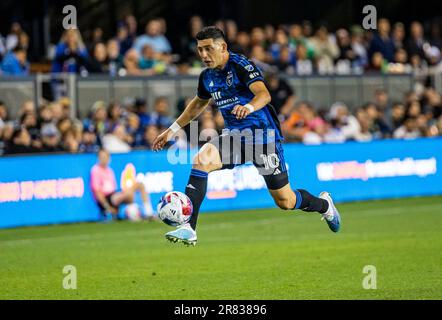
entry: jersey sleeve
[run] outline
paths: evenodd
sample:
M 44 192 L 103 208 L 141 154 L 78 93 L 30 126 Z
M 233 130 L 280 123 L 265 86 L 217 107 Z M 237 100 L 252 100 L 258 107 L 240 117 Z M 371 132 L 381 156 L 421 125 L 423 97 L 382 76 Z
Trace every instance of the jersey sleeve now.
M 207 100 L 211 98 L 211 95 L 207 90 L 204 83 L 204 76 L 205 72 L 203 70 L 200 75 L 199 77 L 197 93 L 197 96 L 201 99 Z
M 264 81 L 264 78 L 261 71 L 252 61 L 248 60 L 242 60 L 242 61 L 235 64 L 235 68 L 237 76 L 240 81 L 248 86 L 254 82 L 257 81 Z

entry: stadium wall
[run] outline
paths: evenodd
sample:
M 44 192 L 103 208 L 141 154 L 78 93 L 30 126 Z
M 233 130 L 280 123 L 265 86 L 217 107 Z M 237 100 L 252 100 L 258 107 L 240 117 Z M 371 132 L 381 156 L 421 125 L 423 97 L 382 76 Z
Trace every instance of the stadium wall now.
M 442 195 L 442 137 L 412 140 L 386 140 L 367 143 L 350 142 L 343 144 L 334 144 L 311 146 L 296 144 L 284 144 L 286 162 L 289 168 L 289 176 L 292 187 L 305 188 L 316 194 L 323 190 L 330 191 L 336 200 L 341 202 L 350 201 L 432 195 Z M 41 155 L 0 158 L 0 228 L 100 220 L 100 216 L 89 187 L 90 180 L 89 176 L 90 170 L 96 161 L 96 154 L 83 154 L 81 155 Z M 172 150 L 163 152 L 135 151 L 128 154 L 116 154 L 112 156 L 111 166 L 115 171 L 120 187 L 126 185 L 135 179 L 143 182 L 151 194 L 152 201 L 155 205 L 162 194 L 172 190 L 184 190 L 190 168 L 189 162 L 195 150 L 188 154 L 184 151 Z M 244 165 L 231 170 L 223 170 L 209 174 L 207 198 L 202 207 L 202 212 L 273 207 L 273 202 L 267 191 L 263 180 L 252 165 Z

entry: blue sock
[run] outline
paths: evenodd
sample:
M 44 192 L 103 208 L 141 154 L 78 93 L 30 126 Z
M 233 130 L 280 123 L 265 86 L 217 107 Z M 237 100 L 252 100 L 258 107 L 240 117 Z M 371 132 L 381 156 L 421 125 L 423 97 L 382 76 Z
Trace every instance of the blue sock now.
M 302 196 L 300 192 L 296 189 L 295 188 L 294 192 L 296 196 L 296 203 L 294 209 L 300 209 L 302 201 Z
M 294 209 L 299 209 L 303 211 L 310 212 L 314 212 L 325 213 L 328 209 L 329 205 L 327 201 L 323 199 L 316 197 L 312 195 L 307 191 L 303 189 L 295 189 L 294 192 L 296 196 L 296 203 Z

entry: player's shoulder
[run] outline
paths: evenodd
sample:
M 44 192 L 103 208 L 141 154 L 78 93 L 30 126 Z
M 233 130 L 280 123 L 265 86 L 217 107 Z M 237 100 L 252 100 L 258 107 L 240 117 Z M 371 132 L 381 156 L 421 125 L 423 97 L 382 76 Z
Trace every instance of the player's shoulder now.
M 247 74 L 257 70 L 257 68 L 255 64 L 249 59 L 245 56 L 241 54 L 235 53 L 230 52 L 230 64 L 231 62 L 233 68 L 238 72 L 246 72 Z
M 203 80 L 206 79 L 211 76 L 211 70 L 210 68 L 206 68 L 202 70 L 199 76 L 199 78 Z
M 236 66 L 240 66 L 244 68 L 250 65 L 253 65 L 253 62 L 249 60 L 246 56 L 243 55 L 238 53 L 230 52 L 229 60 L 232 64 Z

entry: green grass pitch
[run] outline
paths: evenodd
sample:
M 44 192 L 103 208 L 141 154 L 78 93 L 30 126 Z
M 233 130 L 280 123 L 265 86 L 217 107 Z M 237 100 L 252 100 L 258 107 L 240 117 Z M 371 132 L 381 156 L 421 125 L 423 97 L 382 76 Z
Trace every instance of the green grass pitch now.
M 199 242 L 195 248 L 166 242 L 163 234 L 172 229 L 161 223 L 134 223 L 126 222 L 106 224 L 90 223 L 0 230 L 0 299 L 399 299 L 442 299 L 442 197 L 432 197 L 339 204 L 344 226 L 339 234 L 332 234 L 318 214 L 289 212 L 273 209 L 206 214 L 200 215 L 198 232 Z M 64 265 L 75 265 L 77 272 L 77 290 L 65 290 L 62 286 Z M 366 290 L 362 286 L 364 265 L 375 265 L 377 272 L 377 289 Z

